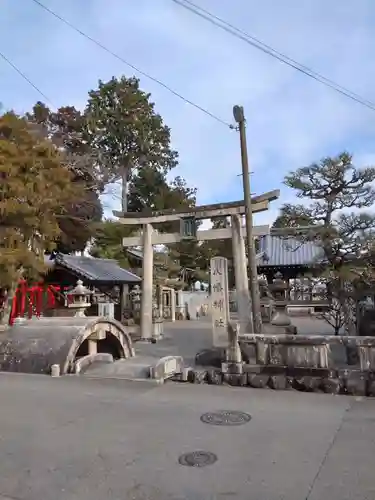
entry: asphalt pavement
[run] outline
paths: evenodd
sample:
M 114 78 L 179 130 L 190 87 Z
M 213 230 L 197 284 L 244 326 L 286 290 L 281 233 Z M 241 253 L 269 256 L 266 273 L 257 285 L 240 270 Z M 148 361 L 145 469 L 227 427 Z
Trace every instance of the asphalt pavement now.
M 373 461 L 375 454 L 375 400 L 369 399 L 291 392 L 169 383 L 157 388 L 146 383 L 81 378 L 72 376 L 55 379 L 46 376 L 11 374 L 0 374 L 1 409 L 0 414 L 0 500 L 105 500 L 109 499 L 124 500 L 219 500 L 373 500 L 375 496 Z M 220 410 L 241 411 L 251 416 L 251 420 L 236 426 L 211 425 L 200 421 L 202 414 Z M 204 452 L 193 456 L 200 463 L 211 458 L 213 463 L 202 468 L 179 464 L 180 455 L 197 451 Z

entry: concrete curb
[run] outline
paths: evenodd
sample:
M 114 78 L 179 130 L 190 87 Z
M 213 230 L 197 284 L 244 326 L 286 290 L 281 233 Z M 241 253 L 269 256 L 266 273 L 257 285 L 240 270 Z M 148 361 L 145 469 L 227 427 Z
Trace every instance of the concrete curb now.
M 92 375 L 85 375 L 85 379 L 98 380 L 120 380 L 126 382 L 140 382 L 145 383 L 156 386 L 163 385 L 165 381 L 163 379 L 141 378 L 135 378 L 120 376 L 112 375 L 108 376 Z

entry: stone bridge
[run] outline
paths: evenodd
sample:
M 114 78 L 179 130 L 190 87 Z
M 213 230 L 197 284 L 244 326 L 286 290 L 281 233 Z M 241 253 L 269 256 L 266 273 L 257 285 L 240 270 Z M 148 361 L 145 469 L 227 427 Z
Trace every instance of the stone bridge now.
M 37 318 L 16 324 L 0 334 L 0 371 L 45 374 L 50 373 L 52 365 L 58 365 L 60 374 L 66 374 L 75 372 L 78 359 L 80 369 L 98 359 L 105 360 L 105 355 L 112 359 L 134 358 L 134 351 L 130 334 L 125 327 L 115 320 L 101 317 L 63 317 L 61 318 Z

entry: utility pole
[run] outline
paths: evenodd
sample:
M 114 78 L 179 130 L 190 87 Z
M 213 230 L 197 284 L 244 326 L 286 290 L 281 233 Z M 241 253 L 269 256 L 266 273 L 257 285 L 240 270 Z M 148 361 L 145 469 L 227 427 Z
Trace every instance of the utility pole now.
M 260 297 L 258 279 L 256 257 L 253 235 L 253 217 L 251 199 L 250 183 L 248 157 L 246 135 L 245 119 L 243 107 L 237 105 L 233 107 L 233 115 L 238 127 L 240 138 L 241 153 L 242 171 L 246 226 L 249 269 L 250 287 L 254 333 L 262 333 L 262 322 L 260 306 Z

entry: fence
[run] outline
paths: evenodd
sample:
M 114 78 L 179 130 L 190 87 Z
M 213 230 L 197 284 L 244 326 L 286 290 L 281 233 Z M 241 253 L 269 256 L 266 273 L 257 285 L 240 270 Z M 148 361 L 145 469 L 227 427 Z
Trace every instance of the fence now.
M 244 359 L 244 370 L 251 386 L 281 388 L 296 387 L 303 390 L 317 390 L 327 386 L 331 388 L 325 392 L 338 392 L 367 395 L 375 395 L 375 337 L 367 337 L 304 335 L 257 335 L 247 334 L 240 337 Z
M 70 287 L 63 287 L 51 285 L 45 286 L 41 284 L 37 284 L 32 286 L 27 285 L 26 281 L 21 281 L 17 289 L 12 301 L 11 311 L 9 320 L 9 324 L 12 325 L 17 317 L 26 317 L 31 318 L 34 316 L 41 316 L 46 309 L 54 309 L 58 303 L 57 296 L 67 291 Z M 70 300 L 68 296 L 67 298 L 68 302 Z
M 294 368 L 303 367 L 328 369 L 356 365 L 363 371 L 375 371 L 375 337 L 330 336 L 326 335 L 266 335 L 246 334 L 241 336 L 241 341 L 245 344 L 254 348 L 249 363 L 264 366 L 282 366 L 288 368 Z

